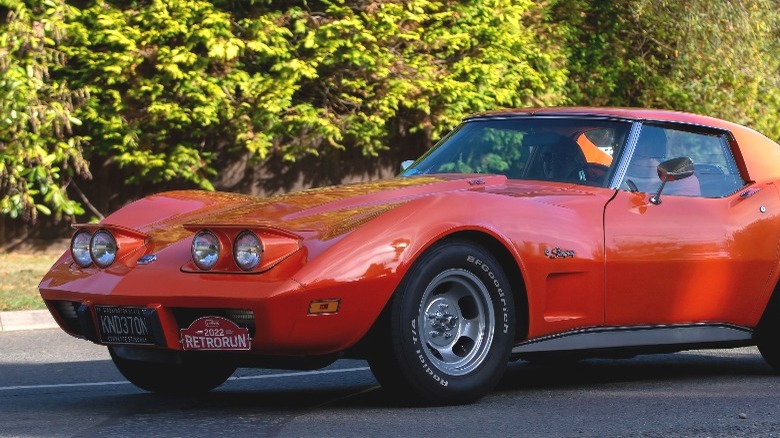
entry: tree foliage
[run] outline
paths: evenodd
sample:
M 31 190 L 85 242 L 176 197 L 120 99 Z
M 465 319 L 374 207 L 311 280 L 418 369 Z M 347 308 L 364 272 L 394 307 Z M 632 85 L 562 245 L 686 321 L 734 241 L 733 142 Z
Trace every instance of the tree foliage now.
M 544 102 L 544 90 L 560 88 L 565 76 L 552 67 L 531 32 L 522 28 L 516 18 L 531 6 L 526 2 L 432 2 L 427 0 L 383 3 L 327 1 L 287 8 L 253 6 L 249 9 L 226 10 L 210 2 L 153 2 L 143 7 L 133 4 L 123 9 L 101 2 L 80 12 L 69 26 L 68 66 L 60 71 L 76 85 L 89 89 L 93 98 L 78 113 L 90 138 L 89 154 L 111 156 L 118 165 L 138 168 L 132 179 L 147 178 L 154 182 L 185 178 L 208 189 L 212 154 L 222 143 L 247 150 L 260 160 L 274 153 L 290 160 L 328 148 L 359 147 L 368 157 L 387 149 L 387 122 L 403 111 L 408 130 L 426 129 L 437 137 L 467 111 Z
M 557 14 L 548 21 L 564 30 L 570 75 L 568 85 L 573 103 L 595 105 L 619 105 L 674 109 L 711 115 L 753 127 L 776 140 L 780 140 L 780 57 L 776 56 L 780 47 L 780 9 L 776 0 L 638 0 L 594 1 L 574 0 L 578 6 L 571 9 L 572 3 L 562 2 L 551 7 Z
M 491 108 L 564 104 L 644 106 L 701 112 L 750 125 L 780 140 L 780 60 L 778 54 L 780 17 L 775 0 L 545 0 L 432 0 L 380 1 L 348 0 L 163 1 L 157 0 L 75 2 L 62 0 L 0 0 L 0 166 L 0 208 L 3 214 L 33 222 L 39 212 L 69 216 L 81 214 L 86 200 L 77 185 L 95 174 L 99 185 L 107 178 L 121 178 L 126 185 L 189 185 L 210 189 L 220 163 L 230 156 L 242 156 L 254 164 L 274 159 L 288 162 L 341 150 L 355 150 L 368 159 L 384 156 L 415 138 L 429 145 L 466 114 Z
M 35 222 L 38 213 L 73 215 L 83 213 L 81 205 L 68 197 L 65 189 L 74 177 L 89 178 L 90 174 L 81 150 L 85 137 L 73 134 L 73 126 L 82 124 L 73 114 L 74 109 L 89 96 L 82 90 L 69 88 L 67 81 L 51 78 L 51 67 L 65 64 L 60 49 L 64 34 L 64 21 L 69 17 L 71 10 L 68 6 L 50 1 L 30 7 L 22 2 L 11 1 L 2 3 L 6 10 L 0 40 L 0 212 L 13 218 L 21 216 L 27 221 Z
M 780 53 L 780 9 L 776 0 L 725 0 L 718 2 L 691 1 L 663 2 L 644 0 L 633 8 L 634 19 L 646 22 L 649 29 L 662 29 L 661 25 L 675 19 L 677 26 L 672 34 L 659 31 L 656 38 L 668 43 L 659 46 L 659 67 L 648 73 L 652 87 L 646 88 L 642 101 L 650 106 L 669 108 L 681 107 L 689 111 L 715 115 L 739 123 L 751 126 L 776 139 L 780 138 L 780 58 L 775 54 Z

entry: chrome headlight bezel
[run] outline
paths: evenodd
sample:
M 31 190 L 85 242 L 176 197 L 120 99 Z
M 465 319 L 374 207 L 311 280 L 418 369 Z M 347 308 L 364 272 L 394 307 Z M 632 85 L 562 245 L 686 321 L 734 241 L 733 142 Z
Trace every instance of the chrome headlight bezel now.
M 251 271 L 260 265 L 264 251 L 262 241 L 255 233 L 249 230 L 244 230 L 237 235 L 233 244 L 233 255 L 234 261 L 238 267 L 244 271 Z
M 191 255 L 193 263 L 200 269 L 204 271 L 208 271 L 214 268 L 218 263 L 222 249 L 222 245 L 217 235 L 213 232 L 209 230 L 200 230 L 193 238 L 191 249 Z
M 77 265 L 82 268 L 88 268 L 93 262 L 90 250 L 92 235 L 88 229 L 80 229 L 72 236 L 70 248 L 71 256 Z
M 90 241 L 90 255 L 95 265 L 101 268 L 106 268 L 113 264 L 116 259 L 118 251 L 118 245 L 116 239 L 110 231 L 104 229 L 100 229 L 93 234 Z

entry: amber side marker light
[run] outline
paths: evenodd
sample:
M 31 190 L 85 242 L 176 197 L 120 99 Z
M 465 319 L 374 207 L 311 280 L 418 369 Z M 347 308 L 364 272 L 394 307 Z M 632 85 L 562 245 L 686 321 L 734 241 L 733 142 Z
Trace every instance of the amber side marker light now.
M 310 304 L 308 313 L 311 315 L 315 315 L 334 314 L 338 312 L 340 305 L 340 299 L 329 299 L 327 300 L 319 300 L 311 301 Z

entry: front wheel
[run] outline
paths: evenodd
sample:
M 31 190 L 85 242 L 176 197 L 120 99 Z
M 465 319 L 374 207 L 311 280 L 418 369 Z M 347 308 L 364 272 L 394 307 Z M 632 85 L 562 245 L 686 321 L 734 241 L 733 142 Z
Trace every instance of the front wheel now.
M 381 349 L 369 359 L 371 369 L 384 388 L 391 392 L 401 393 L 404 397 L 436 404 L 450 404 L 471 402 L 483 396 L 497 384 L 506 368 L 514 338 L 515 316 L 513 300 L 508 280 L 495 258 L 482 247 L 466 241 L 451 241 L 437 245 L 425 253 L 409 271 L 396 291 L 391 305 L 386 345 L 375 345 L 374 350 Z
M 137 387 L 151 392 L 171 394 L 193 394 L 207 392 L 224 383 L 232 374 L 236 370 L 235 366 L 209 358 L 182 357 L 177 363 L 167 363 L 135 360 L 122 357 L 110 346 L 109 351 L 114 364 L 123 376 Z

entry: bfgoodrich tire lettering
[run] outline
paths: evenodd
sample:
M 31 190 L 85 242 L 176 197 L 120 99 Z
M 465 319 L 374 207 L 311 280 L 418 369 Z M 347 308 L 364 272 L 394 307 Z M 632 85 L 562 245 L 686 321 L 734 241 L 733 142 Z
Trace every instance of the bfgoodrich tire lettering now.
M 438 244 L 421 256 L 400 284 L 391 304 L 388 339 L 389 347 L 368 360 L 376 377 L 389 391 L 403 394 L 409 398 L 435 404 L 446 404 L 470 402 L 484 395 L 498 383 L 506 367 L 513 341 L 515 319 L 513 299 L 506 276 L 493 256 L 483 248 L 470 242 L 456 240 Z
M 188 357 L 180 363 L 163 363 L 140 361 L 122 358 L 115 352 L 113 348 L 109 347 L 111 357 L 116 367 L 125 378 L 137 387 L 151 392 L 173 394 L 193 394 L 207 392 L 225 382 L 235 370 L 235 366 L 210 359 Z

